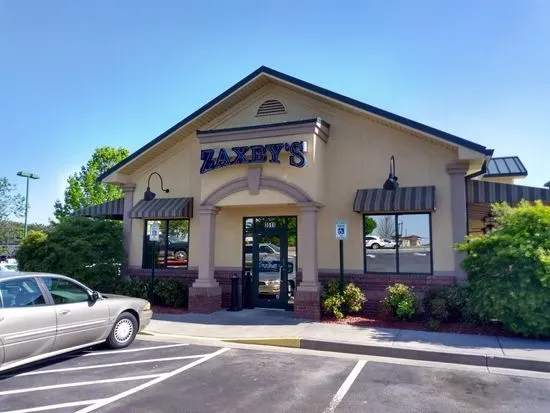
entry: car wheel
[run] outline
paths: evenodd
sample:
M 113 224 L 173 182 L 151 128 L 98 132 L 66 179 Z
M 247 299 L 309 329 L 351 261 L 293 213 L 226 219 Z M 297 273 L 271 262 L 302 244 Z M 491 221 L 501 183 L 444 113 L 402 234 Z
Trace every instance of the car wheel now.
M 371 246 L 372 249 L 378 249 L 380 245 L 376 243 L 373 243 Z
M 133 342 L 138 331 L 138 322 L 135 317 L 135 316 L 127 312 L 123 312 L 117 319 L 107 340 L 108 346 L 114 349 L 120 349 L 129 346 Z
M 175 259 L 179 261 L 183 261 L 187 259 L 187 252 L 184 250 L 179 250 L 174 253 L 174 255 Z

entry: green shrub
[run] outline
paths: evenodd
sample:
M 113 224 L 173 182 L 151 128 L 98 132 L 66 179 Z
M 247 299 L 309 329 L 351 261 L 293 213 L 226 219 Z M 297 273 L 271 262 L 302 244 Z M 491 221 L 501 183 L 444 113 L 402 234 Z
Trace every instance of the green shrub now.
M 391 313 L 395 317 L 402 320 L 409 320 L 415 315 L 417 303 L 416 296 L 406 284 L 396 283 L 395 284 L 386 288 L 386 297 L 383 301 L 384 305 Z
M 366 301 L 367 301 L 365 296 L 360 289 L 350 282 L 347 282 L 344 287 L 344 294 L 341 293 L 339 287 L 339 282 L 335 280 L 331 280 L 328 284 L 322 295 L 322 306 L 325 313 L 333 316 L 339 319 L 343 318 L 347 314 L 359 312 Z
M 133 280 L 127 281 L 122 284 L 121 289 L 119 293 L 125 295 L 148 300 L 149 298 L 149 292 L 150 280 L 146 279 L 135 279 Z
M 442 298 L 433 298 L 428 304 L 428 309 L 430 318 L 443 322 L 447 321 L 449 317 L 449 313 L 446 300 Z
M 117 288 L 122 279 L 120 269 L 124 259 L 122 223 L 116 221 L 78 217 L 69 217 L 53 225 L 51 230 L 48 234 L 37 232 L 30 233 L 16 252 L 19 268 L 24 271 L 46 272 L 65 275 L 75 278 L 93 289 L 110 292 Z
M 180 308 L 183 307 L 187 307 L 188 299 L 188 287 L 180 282 L 173 280 L 155 279 L 155 297 L 154 304 Z M 135 279 L 121 283 L 115 293 L 149 300 L 150 284 L 150 278 L 145 278 L 143 279 Z
M 550 207 L 544 206 L 539 201 L 532 205 L 523 201 L 515 208 L 502 204 L 492 206 L 497 216 L 497 225 L 494 231 L 484 236 L 472 237 L 458 246 L 458 250 L 468 253 L 462 265 L 467 272 L 470 288 L 470 303 L 474 313 L 483 321 L 499 320 L 507 331 L 533 336 L 550 336 Z
M 428 318 L 432 319 L 436 319 L 442 322 L 456 322 L 478 324 L 479 320 L 472 311 L 470 300 L 470 288 L 467 286 L 449 286 L 451 287 L 435 288 L 428 290 L 424 297 L 424 305 Z
M 428 320 L 426 327 L 430 330 L 435 331 L 439 330 L 441 322 L 437 319 L 432 318 Z
M 159 298 L 160 302 L 165 305 L 171 307 L 187 307 L 188 301 L 188 287 L 180 282 L 173 280 L 166 280 L 160 279 L 155 282 L 155 296 Z

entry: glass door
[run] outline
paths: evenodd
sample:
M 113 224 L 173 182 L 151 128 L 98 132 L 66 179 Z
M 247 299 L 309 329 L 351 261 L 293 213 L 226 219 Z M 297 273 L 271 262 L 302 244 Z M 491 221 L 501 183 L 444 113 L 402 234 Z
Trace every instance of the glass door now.
M 253 285 L 253 293 L 255 296 L 255 305 L 259 307 L 269 307 L 286 309 L 289 302 L 288 264 L 288 231 L 284 228 L 262 228 L 255 231 L 253 236 L 252 255 Z

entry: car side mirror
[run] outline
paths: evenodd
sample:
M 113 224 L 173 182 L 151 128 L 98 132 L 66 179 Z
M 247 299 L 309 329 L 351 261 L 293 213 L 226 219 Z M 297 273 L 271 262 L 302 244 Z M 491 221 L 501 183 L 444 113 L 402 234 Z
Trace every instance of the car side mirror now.
M 98 300 L 99 300 L 100 296 L 98 292 L 96 291 L 92 291 L 89 295 L 90 301 L 94 302 Z

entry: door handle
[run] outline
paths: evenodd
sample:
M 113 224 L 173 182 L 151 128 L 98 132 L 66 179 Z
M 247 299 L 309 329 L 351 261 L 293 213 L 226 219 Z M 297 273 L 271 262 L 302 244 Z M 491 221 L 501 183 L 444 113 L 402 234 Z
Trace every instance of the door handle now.
M 58 313 L 61 315 L 66 315 L 70 313 L 70 310 L 63 310 Z

